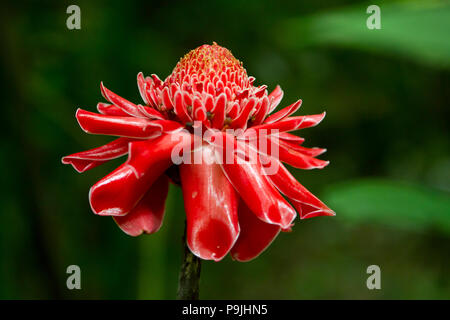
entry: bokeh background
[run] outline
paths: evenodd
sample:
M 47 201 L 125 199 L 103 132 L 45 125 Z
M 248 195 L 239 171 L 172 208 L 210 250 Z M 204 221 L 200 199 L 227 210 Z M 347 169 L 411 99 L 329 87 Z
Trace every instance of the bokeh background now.
M 326 147 L 329 151 L 322 157 L 332 162 L 325 170 L 307 171 L 291 169 L 302 183 L 337 212 L 337 216 L 298 220 L 292 232 L 281 235 L 261 257 L 249 263 L 237 263 L 228 258 L 219 263 L 203 262 L 200 298 L 210 299 L 450 299 L 450 149 L 449 134 L 450 6 L 448 1 L 383 1 L 369 2 L 336 0 L 316 1 L 236 1 L 17 1 L 3 2 L 0 9 L 2 129 L 0 155 L 1 170 L 0 277 L 0 299 L 174 299 L 182 253 L 181 238 L 184 226 L 184 211 L 180 189 L 171 187 L 163 228 L 157 234 L 133 238 L 122 233 L 111 219 L 92 215 L 87 199 L 89 187 L 119 164 L 119 159 L 81 175 L 59 161 L 62 156 L 108 142 L 111 138 L 83 134 L 73 116 L 78 106 L 93 111 L 98 101 L 102 101 L 99 86 L 101 79 L 112 90 L 132 101 L 140 101 L 135 79 L 138 72 L 166 77 L 183 54 L 202 44 L 215 42 L 230 49 L 256 79 L 257 84 L 281 85 L 285 92 L 282 107 L 302 97 L 303 105 L 297 114 L 312 114 L 327 110 L 327 116 L 320 126 L 298 132 L 307 139 L 304 145 Z M 66 289 L 66 267 L 72 264 L 81 266 L 82 290 Z M 366 28 L 367 8 L 372 3 L 381 7 L 381 31 Z M 381 267 L 381 290 L 368 290 L 366 268 L 373 263 Z M 72 3 L 81 7 L 81 30 L 68 30 L 66 9 Z

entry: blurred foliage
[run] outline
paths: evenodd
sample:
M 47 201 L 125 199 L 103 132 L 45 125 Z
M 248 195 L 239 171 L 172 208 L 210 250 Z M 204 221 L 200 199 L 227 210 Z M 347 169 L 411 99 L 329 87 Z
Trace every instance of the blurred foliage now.
M 93 215 L 87 202 L 88 187 L 122 162 L 121 158 L 81 175 L 60 163 L 60 156 L 106 143 L 110 138 L 83 134 L 73 116 L 78 106 L 92 110 L 101 98 L 99 84 L 102 79 L 115 92 L 133 101 L 140 101 L 135 79 L 139 71 L 166 77 L 183 54 L 199 45 L 215 41 L 231 49 L 259 84 L 281 85 L 286 93 L 282 105 L 287 105 L 300 97 L 305 101 L 297 114 L 312 114 L 327 110 L 327 118 L 317 127 L 300 132 L 307 146 L 325 146 L 329 152 L 322 157 L 332 162 L 325 170 L 307 171 L 291 170 L 305 186 L 335 209 L 337 216 L 297 221 L 292 233 L 284 233 L 257 259 L 248 263 L 237 263 L 228 258 L 219 263 L 205 262 L 202 269 L 201 298 L 268 299 L 361 299 L 448 299 L 450 295 L 448 271 L 450 252 L 448 196 L 450 191 L 449 92 L 449 3 L 442 1 L 380 1 L 382 30 L 366 30 L 367 3 L 355 0 L 299 1 L 222 0 L 218 1 L 80 1 L 83 29 L 71 32 L 66 27 L 68 1 L 29 1 L 2 3 L 0 10 L 0 72 L 3 118 L 0 154 L 2 172 L 0 252 L 0 298 L 136 299 L 174 298 L 181 256 L 181 237 L 184 225 L 184 211 L 180 189 L 171 186 L 163 228 L 155 235 L 132 238 L 122 233 L 111 219 Z M 369 291 L 366 287 L 366 267 L 372 264 L 380 265 L 382 272 L 382 291 Z M 66 267 L 71 264 L 80 265 L 82 272 L 82 291 L 66 290 Z
M 388 225 L 397 228 L 404 228 L 409 230 L 418 231 L 433 229 L 450 234 L 450 197 L 446 194 L 434 191 L 418 186 L 412 186 L 407 184 L 397 183 L 387 180 L 358 180 L 358 181 L 335 184 L 324 194 L 324 200 L 337 211 L 343 213 L 343 219 L 353 222 L 361 223 L 368 222 L 376 222 Z
M 448 0 L 435 0 L 431 1 L 405 1 L 401 2 L 387 1 L 376 2 L 382 8 L 381 15 L 382 19 L 381 30 L 374 32 L 368 32 L 366 25 L 366 20 L 369 15 L 362 15 L 360 5 L 350 7 L 300 18 L 295 18 L 283 23 L 280 32 L 282 41 L 284 41 L 286 46 L 293 46 L 300 49 L 310 45 L 333 45 L 373 51 L 383 54 L 394 54 L 403 55 L 422 63 L 428 63 L 441 67 L 450 68 L 450 43 L 448 39 L 448 31 L 450 27 L 450 6 Z M 281 30 L 290 30 L 285 33 Z

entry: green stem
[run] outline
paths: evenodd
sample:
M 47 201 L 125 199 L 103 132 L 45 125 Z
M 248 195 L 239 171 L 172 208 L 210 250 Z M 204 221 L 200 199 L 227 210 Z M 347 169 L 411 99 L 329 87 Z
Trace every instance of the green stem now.
M 191 252 L 187 245 L 186 236 L 186 227 L 182 238 L 184 255 L 183 253 L 183 262 L 180 270 L 177 297 L 178 300 L 199 300 L 199 284 L 201 268 L 201 260 Z

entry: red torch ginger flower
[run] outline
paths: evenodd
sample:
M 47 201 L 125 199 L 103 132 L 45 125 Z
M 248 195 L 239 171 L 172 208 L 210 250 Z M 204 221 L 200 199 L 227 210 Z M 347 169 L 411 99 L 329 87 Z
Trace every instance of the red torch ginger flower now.
M 302 147 L 304 139 L 287 132 L 316 126 L 326 115 L 291 116 L 302 105 L 300 100 L 274 113 L 284 93 L 278 85 L 269 95 L 265 85 L 254 86 L 255 78 L 248 76 L 241 63 L 226 49 L 214 43 L 193 50 L 180 60 L 170 76 L 163 81 L 156 76 L 145 77 L 139 72 L 137 82 L 144 104 L 135 104 L 115 94 L 101 84 L 101 92 L 108 103 L 97 104 L 98 113 L 78 109 L 75 116 L 84 132 L 120 137 L 105 145 L 64 157 L 61 162 L 72 165 L 78 172 L 84 172 L 110 160 L 128 154 L 128 160 L 94 185 L 89 192 L 90 205 L 95 214 L 112 217 L 123 231 L 132 236 L 159 231 L 162 223 L 169 182 L 180 184 L 182 188 L 187 222 L 187 243 L 191 251 L 200 258 L 219 261 L 229 252 L 237 261 L 248 261 L 258 256 L 280 232 L 290 230 L 297 211 L 301 218 L 335 215 L 333 211 L 307 190 L 291 175 L 282 162 L 301 169 L 323 168 L 328 162 L 316 158 L 324 149 Z M 174 163 L 174 155 L 186 149 L 191 151 L 183 158 L 201 160 Z M 260 147 L 261 142 L 266 142 L 278 150 L 277 156 Z M 250 148 L 252 137 L 258 137 L 258 145 Z M 268 173 L 268 166 L 276 165 L 276 172 Z M 208 139 L 201 137 L 206 130 L 212 131 Z M 218 149 L 226 152 L 231 144 L 233 152 L 218 153 Z M 240 134 L 230 134 L 229 129 L 240 130 Z M 248 150 L 253 150 L 258 156 L 253 158 Z M 200 145 L 194 142 L 200 135 Z M 269 134 L 273 129 L 279 134 Z M 218 144 L 219 139 L 226 143 Z

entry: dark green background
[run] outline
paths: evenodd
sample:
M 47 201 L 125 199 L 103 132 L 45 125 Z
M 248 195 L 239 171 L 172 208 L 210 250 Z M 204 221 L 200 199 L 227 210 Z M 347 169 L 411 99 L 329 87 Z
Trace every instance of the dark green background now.
M 292 233 L 282 234 L 260 258 L 248 263 L 237 263 L 228 258 L 219 263 L 204 262 L 200 298 L 261 299 L 446 299 L 450 298 L 449 258 L 450 246 L 450 171 L 449 132 L 450 6 L 448 1 L 376 1 L 381 8 L 382 30 L 368 30 L 366 9 L 372 2 L 332 0 L 324 1 L 226 1 L 11 1 L 0 8 L 1 71 L 1 149 L 0 298 L 133 299 L 174 299 L 180 262 L 184 212 L 180 189 L 171 188 L 164 225 L 158 234 L 133 238 L 122 233 L 110 218 L 95 216 L 90 210 L 87 197 L 90 186 L 120 163 L 120 159 L 81 175 L 59 161 L 62 156 L 111 141 L 109 137 L 86 135 L 78 126 L 73 114 L 78 106 L 93 111 L 97 102 L 102 100 L 99 88 L 100 80 L 113 91 L 135 102 L 140 101 L 135 79 L 138 72 L 166 77 L 183 54 L 202 44 L 216 42 L 230 49 L 256 79 L 256 84 L 281 85 L 285 92 L 282 107 L 302 97 L 303 105 L 298 114 L 313 114 L 327 110 L 327 117 L 319 126 L 299 133 L 307 139 L 304 145 L 325 147 L 329 150 L 322 158 L 332 161 L 324 170 L 308 171 L 292 170 L 301 182 L 336 211 L 337 216 L 297 221 Z M 82 275 L 82 290 L 69 291 L 66 287 L 66 267 L 72 264 L 80 265 Z M 81 7 L 82 30 L 66 29 L 66 8 L 71 3 Z M 366 268 L 373 264 L 381 266 L 382 290 L 366 289 Z

